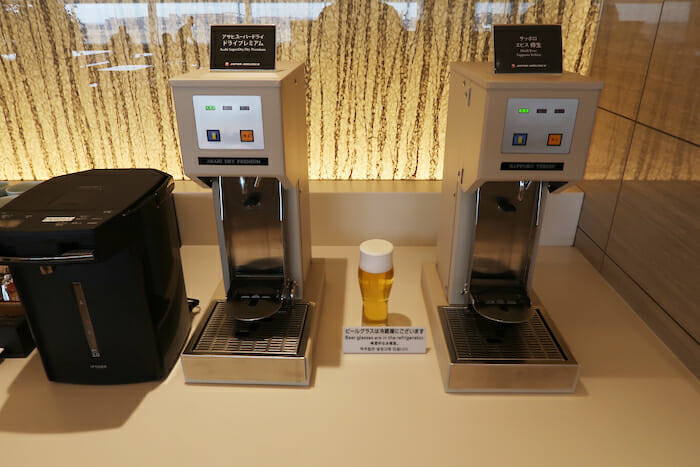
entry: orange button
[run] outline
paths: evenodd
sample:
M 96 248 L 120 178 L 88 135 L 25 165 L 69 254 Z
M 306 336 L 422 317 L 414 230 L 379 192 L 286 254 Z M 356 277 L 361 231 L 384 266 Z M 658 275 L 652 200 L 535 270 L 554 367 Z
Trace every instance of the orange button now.
M 240 130 L 240 138 L 242 142 L 254 142 L 254 135 L 253 130 Z
M 550 134 L 549 133 L 548 138 L 547 146 L 560 146 L 561 144 L 562 138 L 562 134 Z

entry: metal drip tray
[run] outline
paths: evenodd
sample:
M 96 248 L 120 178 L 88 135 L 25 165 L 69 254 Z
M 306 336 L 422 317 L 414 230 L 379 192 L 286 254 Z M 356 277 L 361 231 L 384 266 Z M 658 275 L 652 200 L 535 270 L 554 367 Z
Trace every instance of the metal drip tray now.
M 537 306 L 527 322 L 516 324 L 503 324 L 486 319 L 468 307 L 441 306 L 437 308 L 438 324 L 447 353 L 445 387 L 447 392 L 574 392 L 578 376 L 578 365 L 544 311 Z
M 256 355 L 295 356 L 303 354 L 302 338 L 309 305 L 305 303 L 299 303 L 292 306 L 282 308 L 275 315 L 263 320 L 251 322 L 244 322 L 234 319 L 231 314 L 226 311 L 225 302 L 217 301 L 191 351 L 192 354 L 226 354 Z
M 287 306 L 268 318 L 253 322 L 240 321 L 233 318 L 224 301 L 217 301 L 204 316 L 183 353 L 181 360 L 186 383 L 263 384 L 286 385 L 308 385 L 310 380 L 311 335 L 317 319 L 315 307 L 311 303 L 300 302 Z
M 567 361 L 565 357 L 545 322 L 539 309 L 534 309 L 530 319 L 524 323 L 514 324 L 502 324 L 492 322 L 469 309 L 443 307 L 440 312 L 444 314 L 447 325 L 447 339 L 453 343 L 456 361 L 489 360 L 501 360 L 505 361 L 514 360 L 549 360 Z
M 570 393 L 575 391 L 578 378 L 578 365 L 566 344 L 534 293 L 530 295 L 533 312 L 526 322 L 514 324 L 499 323 L 485 318 L 466 306 L 447 306 L 444 288 L 434 263 L 424 263 L 422 271 L 422 286 L 426 309 L 430 322 L 434 347 L 446 392 L 525 393 Z

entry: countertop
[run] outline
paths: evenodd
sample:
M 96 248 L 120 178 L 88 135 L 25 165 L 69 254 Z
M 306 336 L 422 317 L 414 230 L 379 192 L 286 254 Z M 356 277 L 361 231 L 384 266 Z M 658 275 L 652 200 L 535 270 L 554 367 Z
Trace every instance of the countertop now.
M 445 394 L 430 339 L 425 355 L 342 355 L 341 328 L 360 325 L 361 303 L 357 279 L 357 247 L 314 247 L 314 257 L 326 259 L 327 281 L 316 351 L 316 370 L 310 388 L 186 385 L 179 363 L 164 382 L 100 387 L 49 383 L 36 352 L 26 359 L 8 359 L 0 363 L 0 463 L 3 467 L 50 465 L 147 466 L 262 465 L 388 465 L 453 466 L 472 465 L 606 465 L 695 466 L 700 458 L 700 384 L 577 251 L 569 247 L 541 247 L 537 260 L 534 288 L 582 368 L 577 393 L 570 395 L 495 395 Z M 434 247 L 398 247 L 395 252 L 396 277 L 390 301 L 390 324 L 429 327 L 420 288 L 420 264 L 434 259 Z M 204 306 L 222 292 L 218 252 L 216 246 L 184 246 L 183 257 L 188 296 L 200 298 Z

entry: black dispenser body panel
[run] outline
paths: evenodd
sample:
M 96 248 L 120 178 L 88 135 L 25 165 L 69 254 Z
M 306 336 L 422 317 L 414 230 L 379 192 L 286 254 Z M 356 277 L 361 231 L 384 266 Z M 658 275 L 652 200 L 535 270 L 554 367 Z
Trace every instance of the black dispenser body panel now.
M 113 384 L 159 380 L 166 376 L 177 360 L 189 332 L 190 322 L 179 250 L 180 244 L 172 195 L 173 181 L 169 175 L 152 169 L 117 169 L 113 170 L 93 170 L 57 177 L 39 185 L 6 206 L 0 213 L 0 263 L 8 264 L 15 281 L 48 377 L 52 381 L 88 384 Z

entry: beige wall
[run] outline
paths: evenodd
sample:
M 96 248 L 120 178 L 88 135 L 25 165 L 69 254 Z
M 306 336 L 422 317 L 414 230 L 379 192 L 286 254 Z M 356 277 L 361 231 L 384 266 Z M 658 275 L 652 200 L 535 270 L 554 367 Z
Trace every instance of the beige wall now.
M 697 82 L 700 70 L 700 2 L 694 0 L 608 0 L 603 9 L 591 70 L 591 76 L 604 80 L 606 87 L 601 96 L 585 180 L 580 184 L 586 193 L 575 244 L 696 375 L 700 374 L 700 297 L 699 293 L 700 263 L 700 114 L 700 88 Z

